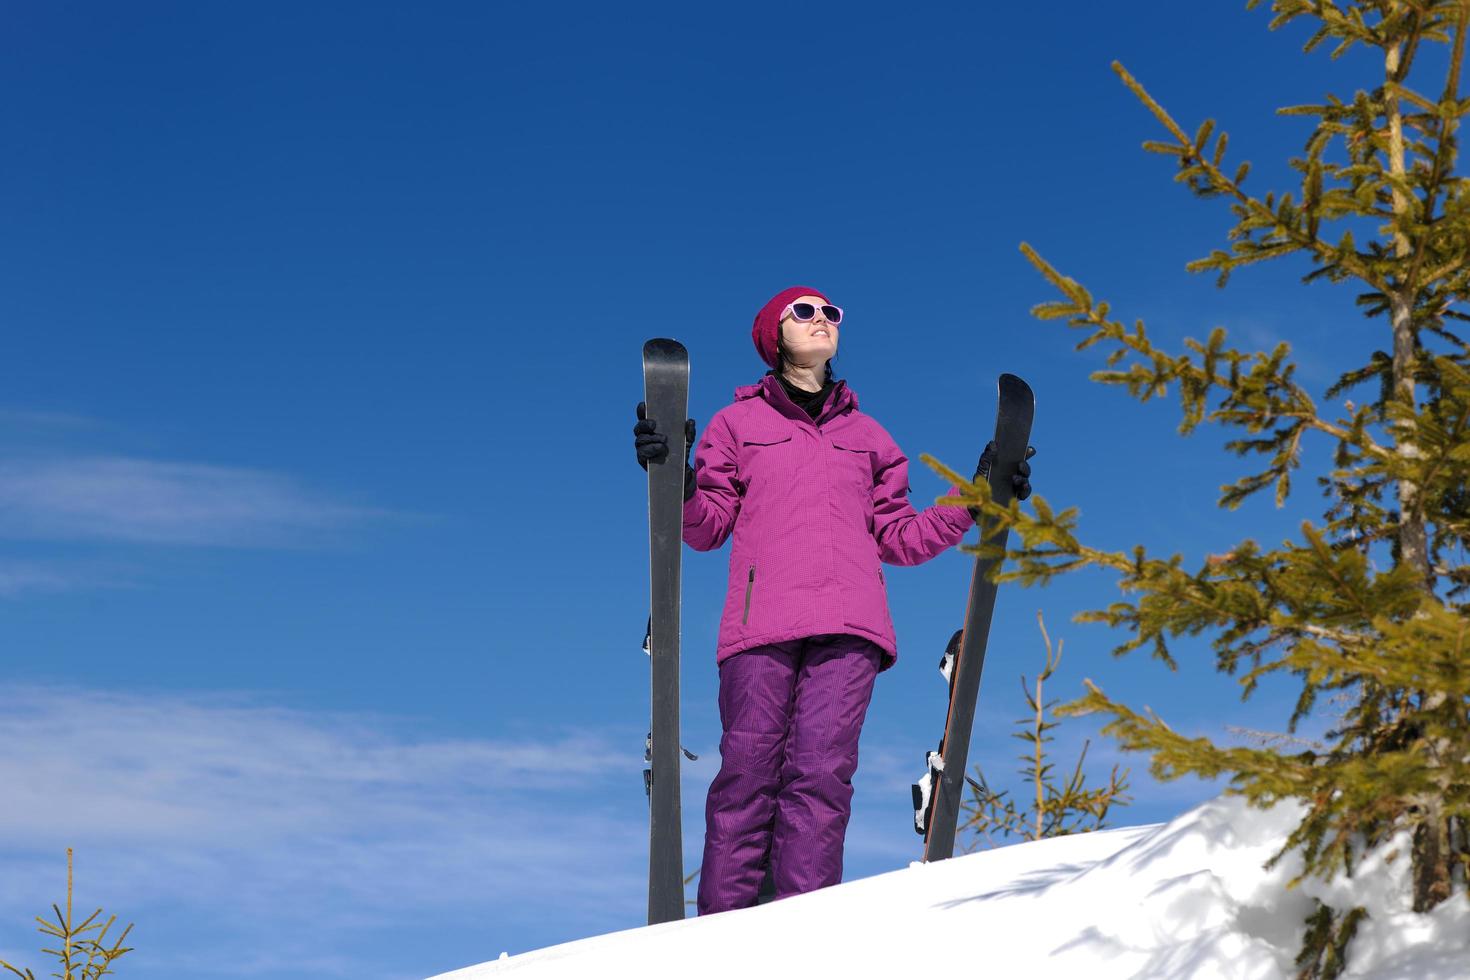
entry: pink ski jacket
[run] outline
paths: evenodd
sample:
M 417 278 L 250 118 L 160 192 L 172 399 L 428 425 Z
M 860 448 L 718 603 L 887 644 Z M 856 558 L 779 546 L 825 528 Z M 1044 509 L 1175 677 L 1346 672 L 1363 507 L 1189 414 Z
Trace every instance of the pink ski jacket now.
M 717 662 L 756 646 L 823 634 L 842 633 L 866 637 L 884 650 L 882 670 L 896 662 L 897 649 L 881 564 L 919 565 L 960 541 L 974 523 L 966 507 L 935 505 L 917 513 L 908 500 L 908 461 L 882 426 L 858 410 L 857 396 L 839 381 L 815 422 L 791 401 L 772 374 L 759 383 L 736 388 L 735 402 L 716 413 L 698 442 L 695 457 L 696 492 L 683 505 L 683 538 L 694 550 L 711 551 L 733 535 L 728 587 L 717 642 Z

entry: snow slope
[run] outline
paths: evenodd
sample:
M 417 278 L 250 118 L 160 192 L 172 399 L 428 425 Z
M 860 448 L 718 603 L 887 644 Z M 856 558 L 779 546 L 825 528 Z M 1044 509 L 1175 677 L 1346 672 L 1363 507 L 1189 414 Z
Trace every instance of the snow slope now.
M 1075 978 L 1240 978 L 1289 978 L 1313 895 L 1339 906 L 1362 905 L 1370 912 L 1350 949 L 1350 977 L 1394 980 L 1463 980 L 1470 977 L 1470 901 L 1462 894 L 1425 916 L 1409 911 L 1407 835 L 1401 835 L 1363 861 L 1352 878 L 1284 888 L 1301 866 L 1294 854 L 1266 873 L 1261 866 L 1301 818 L 1295 802 L 1262 812 L 1223 795 L 1168 822 L 1012 845 L 863 879 L 759 907 L 587 938 L 443 974 L 431 980 L 477 980 L 513 976 L 520 980 L 693 977 L 774 980 L 781 977 L 852 978 L 883 976 Z

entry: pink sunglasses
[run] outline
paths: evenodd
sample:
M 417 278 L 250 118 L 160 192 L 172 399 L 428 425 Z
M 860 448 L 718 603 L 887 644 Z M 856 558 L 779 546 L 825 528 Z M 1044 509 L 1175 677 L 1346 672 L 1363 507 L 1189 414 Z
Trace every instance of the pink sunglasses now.
M 835 325 L 841 322 L 843 315 L 842 309 L 832 305 L 823 305 L 819 307 L 813 304 L 805 302 L 799 302 L 788 305 L 777 320 L 784 319 L 788 312 L 798 321 L 807 322 L 815 318 L 817 310 L 821 310 L 823 316 L 828 323 Z

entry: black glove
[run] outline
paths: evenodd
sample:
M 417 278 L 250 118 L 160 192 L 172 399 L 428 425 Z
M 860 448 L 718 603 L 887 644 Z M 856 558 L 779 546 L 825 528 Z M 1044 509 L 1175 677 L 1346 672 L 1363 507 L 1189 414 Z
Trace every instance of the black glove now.
M 668 455 L 668 439 L 666 435 L 657 431 L 655 420 L 646 418 L 646 403 L 641 402 L 637 404 L 636 413 L 638 420 L 633 429 L 635 437 L 635 448 L 639 464 L 646 470 L 649 462 L 662 462 Z M 694 474 L 688 460 L 694 443 L 696 428 L 695 420 L 686 418 L 685 427 L 686 444 L 684 492 L 685 501 L 693 496 L 695 488 Z
M 1031 470 L 1027 460 L 1037 452 L 1034 447 L 1028 446 L 1022 460 L 1017 465 L 1017 472 L 1012 477 L 1013 492 L 1015 499 L 1023 501 L 1029 497 L 1032 491 L 1028 478 Z M 990 440 L 984 449 L 978 461 L 972 482 L 977 482 L 982 478 L 988 478 L 997 450 L 996 441 Z M 973 507 L 969 511 L 978 523 L 979 517 L 979 510 Z

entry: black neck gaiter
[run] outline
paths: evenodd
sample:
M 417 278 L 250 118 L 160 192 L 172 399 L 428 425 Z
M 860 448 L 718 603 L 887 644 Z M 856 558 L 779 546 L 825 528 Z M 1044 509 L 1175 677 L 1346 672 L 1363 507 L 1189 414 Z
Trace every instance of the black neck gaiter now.
M 835 382 L 827 380 L 819 391 L 807 391 L 794 385 L 782 374 L 776 374 L 777 378 L 787 396 L 799 408 L 815 420 L 825 406 L 828 397 L 831 392 Z

